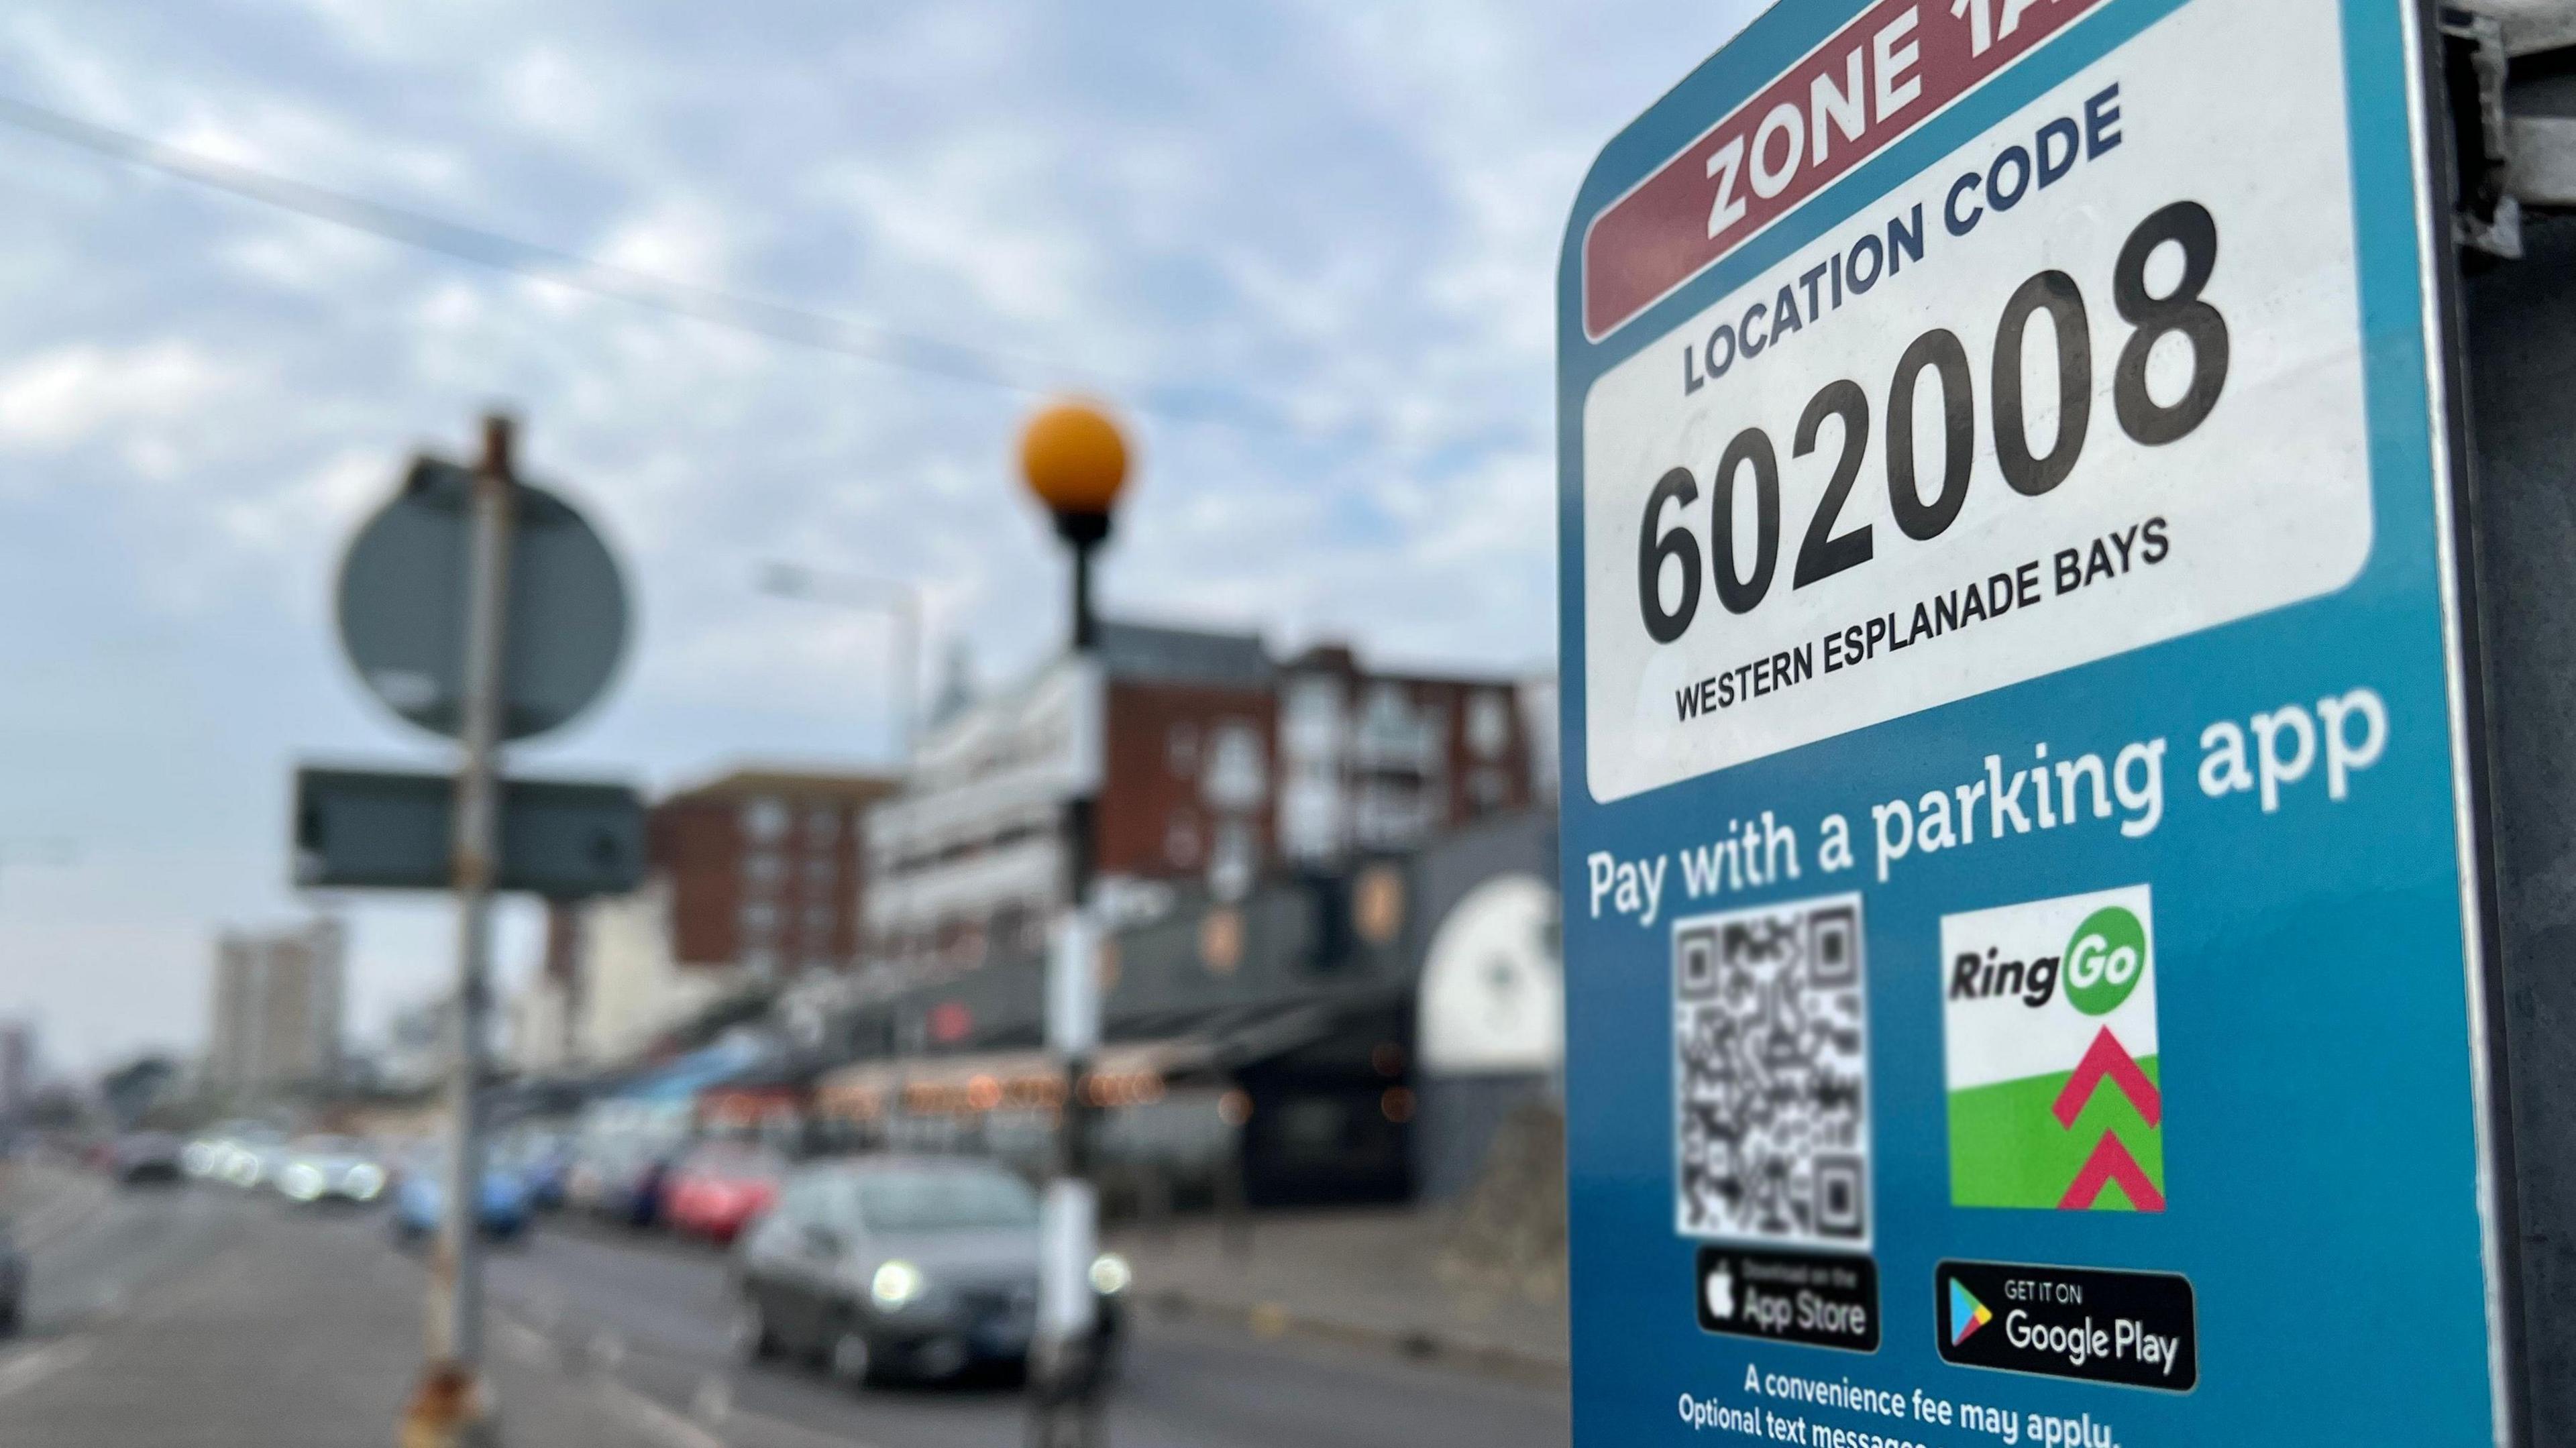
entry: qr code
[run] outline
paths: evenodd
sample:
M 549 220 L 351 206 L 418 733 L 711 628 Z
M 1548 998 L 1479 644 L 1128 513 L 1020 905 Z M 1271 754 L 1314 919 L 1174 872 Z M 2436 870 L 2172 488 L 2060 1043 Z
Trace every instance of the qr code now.
M 1854 894 L 1681 920 L 1674 925 L 1674 1002 L 1677 1156 L 1677 1232 L 1692 1238 L 1864 1247 L 1870 1242 L 1870 1143 L 1865 970 L 1860 896 Z

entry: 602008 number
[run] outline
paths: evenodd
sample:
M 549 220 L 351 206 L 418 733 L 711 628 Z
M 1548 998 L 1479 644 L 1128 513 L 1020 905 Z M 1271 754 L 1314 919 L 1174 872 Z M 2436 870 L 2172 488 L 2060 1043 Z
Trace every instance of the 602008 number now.
M 2113 367 L 2112 403 L 2120 429 L 2142 446 L 2164 446 L 2189 435 L 2210 415 L 2223 390 L 2230 363 L 2229 330 L 2223 315 L 2202 297 L 2219 257 L 2217 225 L 2205 206 L 2185 200 L 2152 213 L 2125 239 L 2112 275 L 2112 305 L 2132 329 Z M 1666 471 L 1646 500 L 1638 547 L 1639 596 L 1644 626 L 1658 644 L 1681 639 L 1698 612 L 1705 575 L 1728 613 L 1746 615 L 1763 603 L 1774 583 L 1781 543 L 1780 463 L 1771 434 L 1752 426 L 1733 436 L 1710 475 L 1707 555 L 1686 518 L 1664 527 L 1667 510 L 1686 510 L 1701 497 L 1701 481 L 1685 466 Z M 2076 281 L 2061 270 L 2034 274 L 2015 291 L 1998 320 L 1991 361 L 1992 432 L 1999 469 L 2013 492 L 2035 498 L 2056 489 L 2073 471 L 2092 425 L 2094 363 L 2088 306 Z M 1976 400 L 1969 356 L 1957 333 L 1935 328 L 1912 341 L 1888 383 L 1885 477 L 1890 514 L 1902 534 L 1918 543 L 1936 539 L 1954 523 L 1967 499 L 1975 450 Z M 1826 420 L 1841 421 L 1840 453 L 1800 542 L 1790 577 L 1793 591 L 1868 562 L 1877 550 L 1873 524 L 1835 531 L 1863 467 L 1871 436 L 1869 395 L 1847 378 L 1825 386 L 1808 403 L 1792 437 L 1794 458 L 1815 453 Z M 2055 435 L 2043 453 L 2030 446 L 2024 372 L 2026 341 L 2034 324 L 2046 324 L 2054 337 L 2058 394 Z M 1940 389 L 1940 471 L 1930 496 L 1924 495 L 1915 429 L 1917 394 L 1928 385 Z M 2159 403 L 2148 388 L 2148 362 L 2158 343 L 2170 336 L 2188 344 L 2191 372 L 2178 400 Z M 2162 296 L 2150 294 L 2149 258 L 2170 243 L 2181 250 L 2181 276 Z M 1737 489 L 1753 490 L 1753 536 L 1749 560 L 1738 543 Z M 1664 606 L 1663 574 L 1678 563 L 1681 586 L 1675 606 Z

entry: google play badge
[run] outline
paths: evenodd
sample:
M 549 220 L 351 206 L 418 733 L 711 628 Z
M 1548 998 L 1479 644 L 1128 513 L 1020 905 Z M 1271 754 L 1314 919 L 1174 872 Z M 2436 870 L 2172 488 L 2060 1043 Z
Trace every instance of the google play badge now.
M 1949 1316 L 1952 1346 L 1963 1343 L 1994 1318 L 1991 1310 L 1966 1289 L 1954 1276 L 1949 1283 Z

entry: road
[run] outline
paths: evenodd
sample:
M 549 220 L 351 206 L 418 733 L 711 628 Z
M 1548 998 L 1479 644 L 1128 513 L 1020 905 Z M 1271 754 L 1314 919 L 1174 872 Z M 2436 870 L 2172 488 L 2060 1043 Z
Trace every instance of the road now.
M 37 1241 L 26 1338 L 0 1347 L 0 1441 L 69 1445 L 159 1443 L 270 1445 L 375 1441 L 389 1428 L 416 1359 L 421 1266 L 393 1251 L 372 1214 L 318 1214 L 216 1188 L 110 1193 L 52 1223 Z M 589 1415 L 583 1438 L 672 1448 L 809 1448 L 823 1444 L 1016 1448 L 1025 1432 L 1020 1395 L 1007 1383 L 849 1390 L 792 1368 L 744 1367 L 729 1356 L 724 1266 L 717 1254 L 611 1232 L 553 1228 L 494 1257 L 495 1357 L 506 1416 L 526 1400 L 535 1417 Z M 1117 1448 L 1428 1448 L 1432 1445 L 1553 1448 L 1568 1441 L 1563 1391 L 1141 1311 L 1108 1421 Z

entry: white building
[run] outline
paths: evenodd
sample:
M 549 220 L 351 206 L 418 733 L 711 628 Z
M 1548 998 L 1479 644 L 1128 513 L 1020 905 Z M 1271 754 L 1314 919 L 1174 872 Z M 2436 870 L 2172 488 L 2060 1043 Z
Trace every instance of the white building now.
M 254 1095 L 291 1086 L 336 1081 L 342 1066 L 345 932 L 336 920 L 323 919 L 285 930 L 227 932 L 218 938 L 213 972 L 205 1079 L 209 1089 L 228 1094 Z

